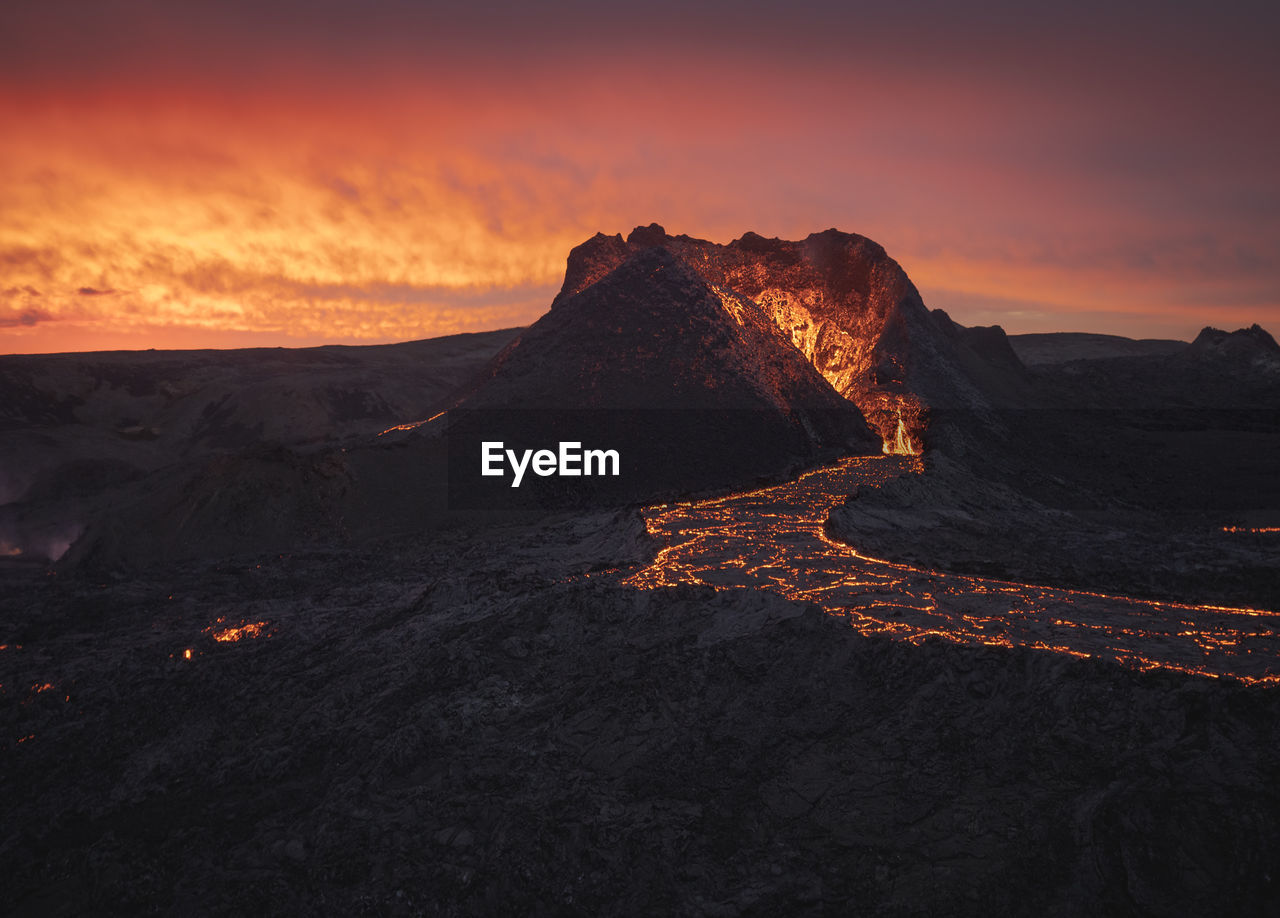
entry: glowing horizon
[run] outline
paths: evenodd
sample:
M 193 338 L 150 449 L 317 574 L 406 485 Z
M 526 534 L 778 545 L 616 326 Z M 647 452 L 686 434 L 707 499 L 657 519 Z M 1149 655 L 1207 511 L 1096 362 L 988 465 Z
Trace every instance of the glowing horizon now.
M 385 0 L 382 19 L 343 9 L 326 22 L 283 0 L 271 28 L 259 28 L 252 9 L 233 3 L 181 12 L 146 3 L 106 3 L 96 17 L 70 6 L 5 12 L 0 73 L 0 353 L 99 349 L 379 343 L 530 324 L 550 306 L 570 248 L 598 231 L 623 233 L 648 222 L 723 244 L 747 231 L 793 239 L 831 227 L 872 237 L 901 263 L 929 305 L 968 325 L 1002 324 L 1008 332 L 1077 331 L 1191 339 L 1203 325 L 1280 327 L 1280 130 L 1261 115 L 1280 80 L 1254 20 L 1176 21 L 1164 31 L 1112 21 L 1145 37 L 1143 46 L 1025 17 L 961 27 L 933 9 L 934 20 L 846 20 L 838 7 L 815 3 L 800 17 L 762 3 L 737 27 L 706 14 L 674 32 L 564 3 L 543 20 L 514 14 L 496 30 L 460 10 L 431 16 Z M 751 25 L 774 27 L 771 46 L 752 36 Z

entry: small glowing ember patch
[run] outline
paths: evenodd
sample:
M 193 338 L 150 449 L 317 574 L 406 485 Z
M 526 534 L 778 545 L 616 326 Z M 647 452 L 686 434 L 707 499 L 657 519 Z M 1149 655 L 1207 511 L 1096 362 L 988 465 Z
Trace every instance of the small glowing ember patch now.
M 32 685 L 32 693 L 41 693 L 53 689 L 54 685 L 51 683 L 43 683 L 45 684 Z
M 224 643 L 239 641 L 243 638 L 257 638 L 263 633 L 263 629 L 269 624 L 265 621 L 260 622 L 244 623 L 236 627 L 231 627 L 214 631 L 212 626 L 205 631 L 211 631 L 215 641 Z
M 1229 533 L 1249 533 L 1253 534 L 1270 533 L 1276 533 L 1280 532 L 1280 527 L 1252 527 L 1230 526 L 1224 526 L 1221 531 Z
M 188 660 L 192 659 L 192 650 L 190 648 L 183 650 L 183 655 L 184 659 Z
M 21 744 L 29 740 L 34 739 L 34 734 L 31 734 L 18 738 L 17 743 Z

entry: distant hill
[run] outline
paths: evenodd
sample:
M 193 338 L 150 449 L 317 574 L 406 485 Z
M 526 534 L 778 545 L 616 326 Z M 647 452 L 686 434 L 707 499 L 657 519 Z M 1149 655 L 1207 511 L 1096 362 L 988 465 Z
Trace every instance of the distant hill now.
M 1014 335 L 1008 336 L 1009 343 L 1022 362 L 1028 366 L 1063 363 L 1075 360 L 1088 360 L 1173 354 L 1185 348 L 1188 342 L 1170 339 L 1135 339 L 1112 335 L 1064 332 Z
M 510 329 L 383 345 L 215 350 L 127 351 L 0 356 L 0 430 L 51 429 L 72 425 L 92 427 L 138 439 L 158 439 L 180 450 L 233 448 L 264 443 L 304 443 L 378 431 L 423 411 L 465 379 L 520 331 Z
M 1205 327 L 1192 343 L 1188 351 L 1199 356 L 1240 360 L 1255 360 L 1270 361 L 1273 365 L 1280 353 L 1280 347 L 1271 334 L 1256 323 L 1249 327 L 1230 332 L 1212 327 Z
M 209 491 L 223 492 L 255 477 L 236 467 L 240 452 L 257 451 L 278 459 L 292 450 L 323 451 L 347 440 L 373 436 L 390 426 L 427 417 L 428 408 L 469 379 L 520 330 L 510 329 L 386 345 L 218 350 L 111 352 L 0 356 L 0 556 L 58 557 L 91 520 L 129 506 L 167 480 L 179 492 L 194 473 Z M 268 487 L 257 498 L 264 507 L 283 491 Z M 296 456 L 280 474 L 283 480 L 304 464 Z M 270 460 L 253 460 L 256 469 Z

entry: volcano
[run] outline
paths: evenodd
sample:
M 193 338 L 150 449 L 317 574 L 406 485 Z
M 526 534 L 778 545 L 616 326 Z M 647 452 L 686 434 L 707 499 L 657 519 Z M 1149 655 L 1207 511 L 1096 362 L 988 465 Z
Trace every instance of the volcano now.
M 969 329 L 955 324 L 942 310 L 929 311 L 905 271 L 880 245 L 863 236 L 830 229 L 796 241 L 765 238 L 751 231 L 724 246 L 684 235 L 671 236 L 658 224 L 635 228 L 627 237 L 598 234 L 571 251 L 562 290 L 552 304 L 552 315 L 638 252 L 655 249 L 669 253 L 756 321 L 771 323 L 836 391 L 857 406 L 883 439 L 886 453 L 906 433 L 913 453 L 920 450 L 927 410 L 940 408 L 980 411 L 1000 402 L 1002 392 L 1014 386 L 1023 368 L 1000 327 Z

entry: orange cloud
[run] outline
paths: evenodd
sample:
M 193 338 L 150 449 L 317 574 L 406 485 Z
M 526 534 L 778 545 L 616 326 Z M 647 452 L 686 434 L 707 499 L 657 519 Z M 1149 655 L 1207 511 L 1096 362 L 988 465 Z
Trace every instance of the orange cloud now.
M 0 250 L 5 272 L 4 311 L 36 318 L 11 325 L 20 332 L 50 323 L 108 330 L 186 328 L 277 334 L 284 339 L 389 340 L 529 322 L 546 305 L 529 302 L 533 291 L 548 299 L 565 253 L 581 231 L 537 232 L 513 218 L 539 208 L 538 199 L 521 201 L 512 180 L 534 188 L 536 179 L 431 146 L 429 137 L 400 152 L 328 146 L 324 124 L 300 137 L 270 124 L 209 120 L 197 125 L 159 117 L 121 120 L 119 114 L 79 113 L 73 123 L 24 118 L 25 136 L 2 153 Z
M 1203 324 L 1280 324 L 1280 226 L 1250 195 L 1277 193 L 1268 159 L 1222 152 L 1217 172 L 1196 166 L 1213 145 L 1179 134 L 1179 112 L 1148 111 L 1135 128 L 1116 112 L 1099 114 L 1089 96 L 1047 95 L 993 76 L 947 82 L 934 72 L 790 56 L 784 70 L 756 80 L 749 61 L 711 54 L 644 72 L 636 61 L 556 60 L 519 74 L 434 70 L 347 86 L 300 60 L 291 79 L 266 88 L 140 90 L 123 82 L 28 89 L 0 107 L 0 352 L 181 344 L 379 342 L 528 323 L 547 308 L 570 247 L 598 230 L 616 232 L 656 219 L 671 229 L 725 242 L 747 230 L 793 238 L 831 226 L 875 237 L 904 265 L 931 306 L 948 307 L 961 322 L 1001 321 L 1013 331 L 1055 327 L 1187 336 Z M 1153 161 L 1148 147 L 1176 150 Z

